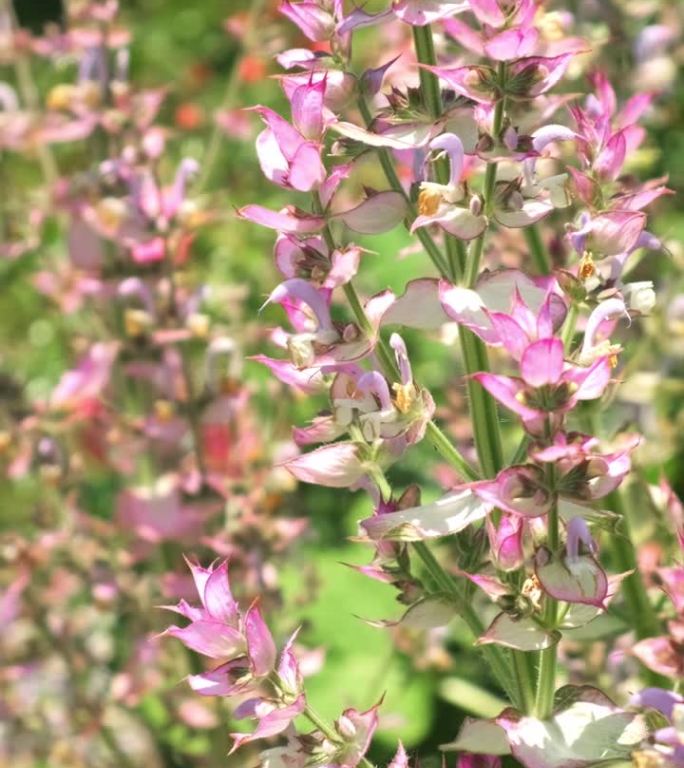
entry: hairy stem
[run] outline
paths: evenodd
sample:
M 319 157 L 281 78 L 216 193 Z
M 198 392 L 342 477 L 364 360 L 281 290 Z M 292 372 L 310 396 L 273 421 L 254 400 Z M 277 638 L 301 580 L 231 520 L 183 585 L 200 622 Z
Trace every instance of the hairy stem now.
M 576 302 L 573 301 L 571 304 L 561 332 L 561 338 L 563 342 L 566 354 L 570 353 L 575 334 L 576 327 L 579 314 L 579 308 Z
M 486 229 L 472 244 L 469 255 L 466 273 L 466 284 L 469 288 L 474 286 L 479 274 L 486 233 Z M 487 164 L 483 190 L 483 204 L 485 213 L 490 217 L 492 213 L 498 162 L 491 162 Z M 493 120 L 493 135 L 496 142 L 501 131 L 505 109 L 505 98 L 502 97 L 496 104 Z M 505 64 L 501 63 L 499 67 L 499 80 L 502 84 L 505 77 Z
M 438 77 L 433 73 L 423 67 L 419 67 L 420 88 L 425 106 L 433 118 L 440 118 L 442 111 L 442 100 Z M 414 43 L 417 61 L 421 64 L 433 66 L 437 64 L 434 46 L 432 30 L 430 25 L 412 26 Z
M 479 637 L 484 631 L 484 627 L 469 601 L 467 601 L 451 575 L 446 572 L 425 542 L 413 542 L 413 549 L 420 558 L 438 589 L 450 597 L 454 602 L 459 613 L 475 636 Z M 503 650 L 497 646 L 485 645 L 481 649 L 496 679 L 513 702 L 522 707 L 523 703 L 519 697 L 521 689 L 516 690 L 517 673 L 515 669 L 512 675 Z
M 535 715 L 541 719 L 546 719 L 552 715 L 556 683 L 557 649 L 558 644 L 554 642 L 552 646 L 540 652 L 539 665 L 539 674 L 535 707 Z M 554 490 L 554 499 L 547 516 L 547 547 L 556 555 L 560 545 L 560 527 L 557 495 Z M 558 608 L 557 601 L 547 594 L 544 599 L 543 620 L 547 629 L 554 630 L 557 622 Z M 549 463 L 546 469 L 548 488 L 555 489 L 556 484 L 556 467 Z
M 538 228 L 536 224 L 532 224 L 523 230 L 533 263 L 538 273 L 545 276 L 550 275 L 552 271 L 552 266 L 547 249 L 545 247 Z

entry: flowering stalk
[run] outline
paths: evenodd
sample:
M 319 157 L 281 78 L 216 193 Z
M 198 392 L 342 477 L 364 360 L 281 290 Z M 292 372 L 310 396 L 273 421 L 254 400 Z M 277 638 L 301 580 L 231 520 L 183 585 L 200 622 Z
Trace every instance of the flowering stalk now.
M 539 652 L 538 673 L 538 679 L 534 710 L 536 716 L 543 720 L 548 719 L 552 713 L 556 686 L 557 644 Z M 547 515 L 547 540 L 549 548 L 554 551 L 560 547 L 560 526 L 557 494 L 554 493 Z M 546 628 L 552 631 L 556 629 L 558 614 L 558 603 L 552 596 L 547 594 L 544 599 L 544 605 L 543 618 Z M 556 470 L 552 463 L 546 466 L 546 476 L 549 488 L 555 488 L 557 483 Z
M 476 445 L 480 462 L 486 476 L 494 476 L 503 466 L 503 456 L 495 401 L 478 383 L 469 379 L 467 384 Z M 466 286 L 473 287 L 479 274 L 485 235 L 484 231 L 472 244 L 468 256 L 461 241 L 445 232 L 445 239 L 449 263 L 448 277 L 454 282 L 465 281 Z M 489 370 L 486 348 L 479 339 L 466 328 L 459 327 L 459 337 L 466 371 L 468 375 Z M 529 666 L 520 652 L 513 650 L 511 654 L 518 686 L 517 698 L 523 712 L 531 711 L 533 696 L 533 684 Z M 443 107 L 438 79 L 434 73 L 426 69 L 420 68 L 421 92 L 434 119 L 441 115 Z M 433 34 L 429 25 L 412 27 L 417 60 L 421 63 L 432 66 L 437 64 L 433 42 Z M 486 211 L 491 206 L 496 176 L 496 163 L 488 163 L 485 176 L 483 202 Z M 501 130 L 505 107 L 505 97 L 496 103 L 493 121 L 493 135 L 498 136 Z M 446 182 L 449 170 L 446 161 L 437 164 L 437 178 L 442 183 Z M 505 78 L 505 65 L 500 63 L 498 71 L 499 81 L 502 85 Z
M 552 266 L 546 249 L 540 235 L 538 227 L 534 224 L 524 229 L 524 232 L 529 251 L 538 273 L 545 276 L 552 274 Z
M 495 402 L 478 384 L 469 379 L 467 384 L 476 444 L 481 465 L 486 476 L 493 476 L 504 465 Z M 445 236 L 449 265 L 445 276 L 454 282 L 463 279 L 468 287 L 472 287 L 478 275 L 485 236 L 484 232 L 472 244 L 470 254 L 466 257 L 462 242 L 446 232 Z M 489 370 L 486 348 L 467 328 L 460 327 L 459 334 L 465 367 L 467 374 Z M 425 68 L 420 68 L 421 91 L 429 112 L 435 120 L 441 115 L 443 107 L 438 78 L 433 72 Z M 412 27 L 418 63 L 430 66 L 437 66 L 432 33 L 430 25 Z M 494 182 L 496 175 L 496 163 L 490 163 L 487 167 L 485 179 L 484 203 L 485 209 L 492 196 Z M 493 131 L 496 136 L 500 132 L 505 102 L 502 98 L 496 105 Z M 437 164 L 437 178 L 440 183 L 445 183 L 449 173 L 448 164 L 445 160 Z M 499 75 L 504 71 L 501 64 Z
M 325 42 L 332 52 L 326 69 L 297 49 L 281 55 L 283 66 L 304 71 L 283 78 L 294 125 L 259 107 L 267 126 L 256 145 L 265 175 L 284 188 L 313 192 L 314 206 L 310 214 L 291 207 L 276 213 L 248 205 L 241 216 L 280 231 L 274 255 L 285 280 L 268 298 L 286 310 L 294 332 L 280 331 L 292 361 L 263 360 L 285 382 L 329 376 L 330 410 L 296 433 L 299 444 L 324 443 L 286 464 L 299 480 L 335 487 L 366 488 L 376 503 L 375 513 L 360 525 L 377 550 L 367 573 L 404 591 L 415 587 L 408 551 L 419 556 L 437 590 L 413 602 L 407 612 L 437 609 L 441 591 L 479 638 L 492 668 L 522 718 L 544 724 L 566 715 L 555 711 L 557 645 L 563 630 L 581 625 L 605 609 L 610 587 L 587 522 L 594 513 L 587 504 L 612 492 L 627 472 L 629 448 L 601 454 L 595 438 L 569 430 L 566 419 L 580 401 L 599 398 L 609 384 L 611 366 L 620 348 L 607 341 L 618 320 L 627 314 L 628 288 L 601 304 L 582 281 L 593 274 L 593 252 L 615 257 L 615 270 L 622 264 L 620 253 L 636 245 L 644 216 L 605 208 L 607 195 L 582 193 L 589 212 L 567 238 L 582 256 L 577 275 L 552 276 L 536 229 L 527 234 L 541 277 L 534 279 L 514 270 L 480 275 L 486 235 L 495 228 L 529 228 L 553 210 L 569 206 L 568 174 L 540 175 L 536 164 L 557 142 L 579 142 L 586 177 L 601 187 L 614 180 L 619 157 L 597 158 L 589 120 L 604 119 L 573 113 L 578 130 L 552 123 L 525 134 L 513 123 L 516 102 L 532 103 L 555 84 L 582 43 L 541 44 L 532 3 L 504 5 L 474 2 L 467 4 L 480 25 L 476 31 L 449 16 L 458 10 L 451 4 L 398 3 L 374 16 L 358 8 L 346 16 L 340 4 L 283 3 L 283 10 L 311 40 Z M 484 478 L 462 485 L 432 504 L 420 505 L 410 489 L 396 499 L 384 470 L 421 437 L 437 438 L 444 455 L 445 441 L 431 422 L 432 398 L 416 384 L 404 340 L 393 332 L 389 348 L 383 337 L 384 326 L 439 327 L 447 318 L 458 324 L 470 398 L 473 435 Z M 333 226 L 374 235 L 403 220 L 415 231 L 442 229 L 446 258 L 430 236 L 420 238 L 443 280 L 413 280 L 400 298 L 385 290 L 363 304 L 352 283 L 359 262 L 353 244 L 354 266 L 341 275 L 338 265 L 346 252 Z M 377 94 L 390 64 L 364 73 L 356 100 L 365 126 L 355 126 L 330 113 L 341 110 L 328 84 L 354 86 L 350 64 L 351 36 L 356 27 L 382 23 L 389 13 L 412 27 L 421 91 L 403 93 L 395 86 L 386 109 L 374 119 L 365 97 Z M 328 129 L 341 137 L 332 158 L 365 144 L 377 151 L 391 190 L 373 192 L 353 208 L 338 199 L 338 187 L 355 162 L 327 166 L 320 155 Z M 443 17 L 449 34 L 484 52 L 486 63 L 454 68 L 438 66 L 430 24 Z M 469 538 L 458 560 L 458 574 L 474 586 L 462 590 L 431 552 L 425 540 L 457 534 Z M 519 417 L 525 434 L 511 466 L 504 465 L 495 400 Z M 420 180 L 417 215 L 388 150 L 412 147 L 422 162 L 413 168 Z M 486 345 L 505 347 L 520 372 L 514 377 L 490 373 Z M 469 602 L 473 587 L 480 587 L 501 609 L 487 628 Z M 331 320 L 330 305 L 333 289 L 341 287 L 356 321 L 346 327 Z M 579 350 L 572 347 L 580 302 L 593 307 Z M 467 180 L 472 167 L 483 168 L 482 195 L 473 193 Z M 445 81 L 464 102 L 443 100 L 440 81 Z M 433 151 L 434 181 L 421 176 Z M 445 128 L 451 119 L 463 127 L 460 135 Z M 540 658 L 535 692 L 533 657 Z M 473 127 L 469 103 L 477 102 Z M 580 697 L 577 706 L 582 711 L 590 702 Z M 495 725 L 509 728 L 505 715 Z M 619 245 L 610 241 L 619 230 Z

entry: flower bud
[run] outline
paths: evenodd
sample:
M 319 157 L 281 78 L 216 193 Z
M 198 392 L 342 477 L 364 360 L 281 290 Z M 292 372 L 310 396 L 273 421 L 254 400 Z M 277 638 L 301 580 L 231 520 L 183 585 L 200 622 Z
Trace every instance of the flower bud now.
M 480 216 L 482 209 L 482 202 L 481 198 L 477 195 L 473 195 L 470 200 L 469 205 L 469 209 L 471 213 L 475 216 Z
M 652 311 L 656 303 L 656 295 L 654 290 L 652 281 L 641 281 L 627 284 L 623 287 L 622 291 L 627 303 L 629 310 L 637 312 L 640 314 L 647 314 Z

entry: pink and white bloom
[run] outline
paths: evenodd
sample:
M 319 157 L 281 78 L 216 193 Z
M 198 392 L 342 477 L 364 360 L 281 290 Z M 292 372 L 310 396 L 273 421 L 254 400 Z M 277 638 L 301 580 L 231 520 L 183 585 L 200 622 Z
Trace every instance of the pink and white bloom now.
M 235 711 L 236 720 L 249 716 L 259 720 L 256 730 L 250 734 L 233 734 L 234 742 L 233 751 L 243 744 L 282 733 L 296 717 L 302 713 L 306 705 L 299 668 L 292 649 L 294 635 L 285 647 L 278 662 L 274 640 L 262 616 L 258 599 L 244 613 L 233 596 L 228 578 L 228 565 L 225 561 L 205 569 L 196 563 L 188 562 L 202 604 L 195 608 L 182 599 L 176 606 L 168 607 L 191 621 L 186 627 L 171 626 L 163 634 L 177 638 L 192 650 L 213 659 L 220 659 L 224 662 L 214 669 L 205 673 L 190 676 L 189 683 L 196 692 L 204 696 L 241 697 L 242 701 Z
M 282 117 L 269 108 L 263 107 L 255 107 L 266 124 L 266 129 L 259 134 L 255 143 L 260 164 L 265 177 L 282 187 L 306 192 L 318 189 L 326 177 L 326 170 L 321 160 L 320 130 L 313 128 L 312 133 L 316 140 L 306 137 Z M 320 86 L 312 86 L 311 91 L 319 96 L 320 101 L 317 110 L 320 115 L 322 108 L 322 91 Z M 298 91 L 308 86 L 300 86 Z M 312 104 L 311 108 L 316 109 Z
M 470 240 L 479 236 L 487 226 L 487 219 L 482 212 L 482 203 L 479 197 L 469 193 L 467 187 L 461 180 L 465 155 L 461 139 L 455 134 L 445 133 L 432 140 L 429 145 L 431 150 L 443 150 L 449 159 L 450 177 L 448 184 L 442 184 L 425 181 L 421 183 L 418 204 L 419 215 L 412 224 L 412 231 L 431 224 L 436 224 L 450 234 L 462 240 Z
M 601 395 L 611 380 L 611 363 L 609 357 L 600 357 L 587 368 L 564 361 L 564 345 L 560 339 L 546 338 L 531 343 L 524 350 L 520 358 L 520 379 L 489 373 L 478 373 L 473 376 L 493 397 L 521 418 L 526 430 L 532 434 L 540 434 L 548 422 L 555 432 L 562 424 L 563 415 L 574 407 L 578 401 L 595 399 Z

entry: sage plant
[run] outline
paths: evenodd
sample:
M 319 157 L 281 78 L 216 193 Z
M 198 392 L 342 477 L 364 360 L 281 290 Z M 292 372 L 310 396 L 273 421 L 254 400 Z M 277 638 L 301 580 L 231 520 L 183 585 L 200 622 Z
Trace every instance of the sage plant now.
M 279 53 L 280 82 L 290 109 L 284 116 L 263 105 L 252 108 L 265 125 L 255 144 L 263 174 L 293 200 L 277 211 L 254 203 L 238 210 L 241 219 L 275 231 L 274 260 L 282 278 L 263 305 L 280 305 L 285 324 L 271 331 L 277 352 L 257 356 L 283 384 L 308 396 L 324 391 L 330 405 L 307 425 L 293 429 L 302 453 L 283 464 L 301 482 L 367 493 L 374 512 L 359 522 L 359 538 L 373 549 L 372 562 L 358 571 L 395 589 L 405 613 L 392 623 L 429 629 L 464 620 L 508 704 L 492 719 L 468 719 L 444 750 L 458 751 L 460 764 L 495 765 L 507 754 L 528 768 L 572 768 L 633 759 L 636 765 L 682 765 L 681 695 L 654 687 L 681 678 L 681 621 L 672 618 L 666 635 L 636 563 L 620 493 L 640 435 L 603 427 L 600 413 L 622 377 L 624 336 L 638 327 L 657 301 L 653 283 L 628 277 L 631 255 L 663 248 L 648 228 L 646 209 L 669 191 L 663 179 L 637 181 L 623 166 L 646 137 L 640 121 L 654 103 L 654 93 L 638 91 L 621 103 L 605 72 L 591 65 L 591 44 L 573 31 L 582 21 L 529 0 L 396 0 L 374 12 L 335 0 L 283 0 L 279 8 L 308 43 Z M 243 613 L 229 594 L 223 565 L 206 570 L 192 564 L 202 608 L 176 607 L 192 623 L 167 630 L 191 648 L 224 663 L 189 682 L 201 694 L 238 698 L 237 716 L 258 719 L 254 733 L 235 736 L 235 746 L 283 733 L 282 745 L 261 752 L 263 765 L 362 764 L 382 706 L 344 712 L 333 725 L 322 722 L 305 695 L 291 639 L 279 656 L 254 604 Z M 558 659 L 567 639 L 608 613 L 617 601 L 640 642 L 632 650 L 650 687 L 617 701 L 575 675 L 572 685 Z M 435 398 L 415 375 L 409 340 L 450 328 L 457 339 L 471 419 L 473 445 L 455 443 L 436 421 Z M 367 259 L 394 260 L 395 253 L 366 254 L 368 238 L 402 225 L 418 239 L 411 258 L 423 259 L 425 275 L 408 283 L 400 296 L 380 285 L 376 294 L 362 298 L 355 282 Z M 423 505 L 419 488 L 393 482 L 394 470 L 423 440 L 451 467 L 454 484 L 444 496 Z M 388 44 L 388 55 L 360 69 L 358 53 L 367 27 Z M 358 168 L 373 161 L 380 165 L 379 188 L 355 192 Z M 679 567 L 659 573 L 680 614 Z M 504 265 L 499 253 L 511 242 L 524 243 L 517 266 Z M 671 725 L 656 728 L 640 710 L 657 710 Z M 401 744 L 392 765 L 408 764 Z M 300 727 L 297 714 L 306 716 L 313 731 Z

